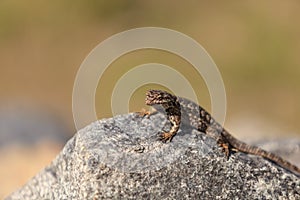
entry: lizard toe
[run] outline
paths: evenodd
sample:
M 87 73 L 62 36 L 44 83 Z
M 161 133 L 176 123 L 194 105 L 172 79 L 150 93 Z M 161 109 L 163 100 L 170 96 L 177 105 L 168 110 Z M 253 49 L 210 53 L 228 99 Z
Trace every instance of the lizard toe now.
M 162 132 L 158 134 L 158 136 L 159 140 L 165 143 L 169 141 L 171 141 L 172 137 L 172 134 L 168 132 Z

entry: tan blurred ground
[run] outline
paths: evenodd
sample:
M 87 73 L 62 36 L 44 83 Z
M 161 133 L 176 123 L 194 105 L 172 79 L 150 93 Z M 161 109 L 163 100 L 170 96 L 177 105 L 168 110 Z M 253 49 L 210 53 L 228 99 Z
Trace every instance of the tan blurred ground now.
M 72 89 L 77 70 L 86 56 L 96 45 L 113 34 L 132 28 L 146 26 L 154 26 L 170 28 L 184 33 L 199 41 L 213 58 L 222 74 L 226 89 L 228 104 L 227 120 L 228 128 L 235 133 L 251 131 L 262 133 L 266 130 L 276 130 L 266 133 L 270 136 L 274 133 L 291 133 L 291 136 L 299 135 L 300 95 L 299 87 L 300 83 L 300 25 L 298 21 L 300 17 L 300 2 L 296 0 L 287 1 L 271 0 L 258 3 L 254 1 L 231 1 L 217 2 L 191 1 L 183 3 L 179 1 L 84 1 L 29 1 L 5 0 L 0 2 L 0 102 L 27 101 L 52 109 L 65 118 L 71 128 L 75 131 L 72 119 Z M 210 107 L 208 92 L 201 78 L 194 80 L 193 71 L 184 70 L 190 66 L 181 59 L 168 53 L 152 50 L 138 52 L 134 52 L 120 58 L 111 65 L 104 79 L 100 81 L 96 97 L 96 105 L 99 118 L 110 116 L 110 100 L 102 94 L 110 94 L 116 80 L 125 72 L 136 65 L 149 62 L 161 62 L 182 71 L 198 85 L 198 97 L 205 107 Z M 0 198 L 21 185 L 44 166 L 51 161 L 59 149 L 50 147 L 46 149 L 42 146 L 31 148 L 18 147 L 0 150 L 1 165 L 0 173 L 5 181 L 0 183 Z M 133 97 L 130 105 L 132 112 L 143 108 L 144 90 L 140 89 Z M 256 125 L 258 121 L 263 123 L 262 127 Z
M 1 178 L 0 183 L 1 189 L 0 194 L 0 198 L 2 199 L 11 192 L 22 186 L 25 183 L 38 172 L 43 169 L 46 165 L 50 164 L 50 161 L 54 159 L 61 149 L 62 147 L 56 144 L 44 142 L 36 146 L 28 147 L 14 146 L 4 149 L 0 150 L 0 164 L 0 176 Z

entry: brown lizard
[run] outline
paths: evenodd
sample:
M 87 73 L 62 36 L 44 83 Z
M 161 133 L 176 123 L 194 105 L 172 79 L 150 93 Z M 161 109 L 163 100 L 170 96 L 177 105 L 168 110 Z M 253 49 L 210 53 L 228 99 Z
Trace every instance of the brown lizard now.
M 182 121 L 188 121 L 189 125 L 213 138 L 217 141 L 218 145 L 222 147 L 225 154 L 228 159 L 232 151 L 238 151 L 255 155 L 261 156 L 292 172 L 300 177 L 300 168 L 294 165 L 280 157 L 274 154 L 264 150 L 258 147 L 249 145 L 239 140 L 234 137 L 227 131 L 214 119 L 211 116 L 207 111 L 200 106 L 193 102 L 187 99 L 175 96 L 165 91 L 159 90 L 150 90 L 146 93 L 146 97 L 145 101 L 146 105 L 154 106 L 157 111 L 163 111 L 166 113 L 167 117 L 171 124 L 171 128 L 170 131 L 161 133 L 159 138 L 164 142 L 171 141 L 178 131 Z

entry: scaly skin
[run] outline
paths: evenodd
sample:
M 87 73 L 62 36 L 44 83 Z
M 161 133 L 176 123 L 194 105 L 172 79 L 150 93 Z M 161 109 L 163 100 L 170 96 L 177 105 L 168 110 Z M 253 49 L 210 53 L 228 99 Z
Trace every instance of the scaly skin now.
M 300 176 L 300 168 L 294 165 L 280 157 L 270 152 L 268 152 L 258 147 L 249 145 L 239 140 L 234 137 L 222 127 L 219 123 L 215 121 L 207 111 L 200 106 L 193 102 L 187 99 L 175 96 L 165 91 L 157 90 L 149 90 L 146 94 L 145 104 L 152 106 L 161 105 L 167 115 L 168 120 L 171 122 L 171 128 L 169 132 L 164 132 L 160 135 L 160 139 L 164 142 L 171 141 L 173 137 L 177 134 L 179 128 L 182 121 L 187 121 L 189 125 L 198 130 L 208 135 L 216 140 L 217 142 L 223 149 L 227 158 L 228 159 L 232 151 L 239 151 L 263 157 L 292 172 L 299 176 Z

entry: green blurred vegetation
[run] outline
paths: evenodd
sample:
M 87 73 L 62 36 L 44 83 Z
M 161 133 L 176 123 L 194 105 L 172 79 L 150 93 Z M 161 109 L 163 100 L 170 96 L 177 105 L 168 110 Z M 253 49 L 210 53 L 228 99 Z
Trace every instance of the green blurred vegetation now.
M 275 123 L 288 124 L 289 130 L 296 130 L 300 128 L 297 117 L 300 113 L 300 95 L 299 90 L 300 76 L 299 39 L 300 27 L 298 22 L 300 4 L 297 0 L 287 1 L 265 1 L 258 4 L 252 1 L 235 2 L 237 1 L 218 2 L 190 1 L 183 3 L 179 1 L 138 1 L 134 0 L 126 1 L 97 1 L 93 0 L 81 1 L 36 1 L 25 2 L 14 0 L 2 0 L 0 4 L 0 43 L 1 77 L 0 92 L 2 99 L 6 100 L 26 98 L 46 105 L 58 110 L 67 118 L 72 126 L 71 100 L 73 83 L 77 70 L 87 54 L 99 43 L 113 34 L 136 27 L 147 26 L 154 26 L 170 28 L 180 31 L 192 37 L 205 47 L 218 66 L 223 76 L 228 98 L 228 121 L 233 113 L 241 113 L 245 115 L 249 112 L 257 113 L 263 117 L 271 119 Z M 193 71 L 189 70 L 189 64 L 174 55 L 157 51 L 145 50 L 141 52 L 133 52 L 115 61 L 107 72 L 107 77 L 100 81 L 96 98 L 99 118 L 110 116 L 110 111 L 106 108 L 110 107 L 109 99 L 101 95 L 111 92 L 115 82 L 122 74 L 138 64 L 150 62 L 160 62 L 172 66 L 180 71 L 193 81 L 193 85 L 197 85 L 198 96 L 206 107 L 210 106 L 209 97 L 206 87 L 201 77 L 194 77 Z M 137 93 L 137 101 L 133 100 L 131 110 L 139 110 L 143 105 L 143 90 Z

